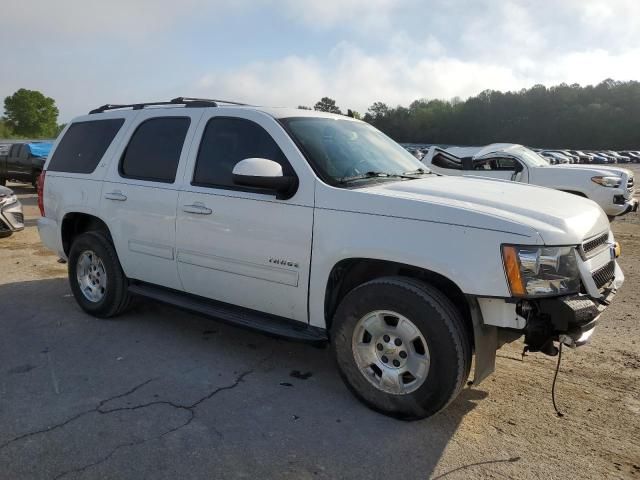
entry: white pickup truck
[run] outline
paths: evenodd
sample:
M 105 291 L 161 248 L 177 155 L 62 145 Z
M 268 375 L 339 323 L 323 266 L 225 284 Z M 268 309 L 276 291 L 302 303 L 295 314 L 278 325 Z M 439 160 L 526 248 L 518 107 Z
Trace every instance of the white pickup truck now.
M 609 218 L 637 211 L 639 201 L 634 198 L 634 175 L 630 170 L 618 167 L 577 165 L 569 164 L 550 165 L 548 161 L 528 148 L 515 144 L 492 144 L 484 147 L 452 147 L 446 148 L 432 147 L 422 160 L 431 170 L 440 174 L 482 177 L 514 181 L 556 189 L 591 199 L 603 209 Z
M 106 105 L 70 122 L 57 140 L 40 180 L 38 229 L 43 243 L 68 262 L 70 289 L 81 308 L 94 317 L 112 317 L 126 310 L 132 295 L 141 295 L 243 326 L 298 340 L 331 343 L 343 379 L 359 399 L 379 412 L 406 419 L 427 417 L 444 408 L 464 387 L 475 354 L 475 383 L 492 373 L 497 347 L 523 336 L 528 349 L 555 355 L 557 341 L 574 347 L 585 343 L 625 278 L 616 261 L 617 249 L 606 215 L 595 203 L 574 195 L 513 183 L 435 175 L 400 146 L 367 123 L 342 116 L 302 110 L 255 107 L 210 100 L 178 99 L 152 104 Z

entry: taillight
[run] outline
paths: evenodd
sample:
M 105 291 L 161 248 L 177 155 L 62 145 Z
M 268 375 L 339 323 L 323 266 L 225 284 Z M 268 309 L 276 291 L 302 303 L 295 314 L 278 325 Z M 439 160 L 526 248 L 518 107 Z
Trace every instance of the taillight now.
M 42 217 L 45 217 L 44 200 L 44 192 L 45 180 L 46 170 L 43 170 L 39 176 L 37 181 L 38 197 L 38 206 Z

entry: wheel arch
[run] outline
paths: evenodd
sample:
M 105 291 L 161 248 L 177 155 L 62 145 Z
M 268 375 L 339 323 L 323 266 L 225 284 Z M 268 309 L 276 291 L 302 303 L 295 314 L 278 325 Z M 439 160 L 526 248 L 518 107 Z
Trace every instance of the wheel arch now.
M 575 195 L 580 196 L 584 198 L 588 198 L 588 196 L 584 193 L 576 190 L 562 189 L 563 192 Z
M 402 276 L 424 281 L 434 286 L 450 299 L 462 315 L 471 338 L 474 337 L 471 309 L 465 295 L 457 284 L 440 273 L 424 268 L 393 261 L 365 258 L 347 258 L 341 260 L 334 265 L 330 272 L 326 283 L 324 301 L 324 314 L 327 331 L 330 331 L 333 316 L 341 300 L 351 291 L 358 286 L 374 279 L 387 276 Z
M 82 212 L 69 212 L 64 215 L 61 224 L 61 237 L 64 254 L 68 256 L 74 238 L 83 233 L 91 231 L 99 231 L 105 233 L 112 242 L 112 237 L 109 228 L 104 220 L 95 215 Z

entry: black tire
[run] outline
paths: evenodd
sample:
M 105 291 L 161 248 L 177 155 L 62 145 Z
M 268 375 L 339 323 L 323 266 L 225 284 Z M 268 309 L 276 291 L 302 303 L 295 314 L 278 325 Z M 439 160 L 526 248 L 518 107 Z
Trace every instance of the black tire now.
M 366 283 L 349 292 L 341 302 L 334 317 L 332 327 L 332 346 L 342 378 L 353 393 L 370 408 L 383 414 L 406 420 L 414 420 L 431 416 L 443 409 L 457 396 L 465 384 L 470 372 L 472 353 L 471 339 L 460 312 L 442 292 L 427 283 L 404 277 L 383 277 Z M 399 313 L 411 321 L 425 338 L 429 351 L 431 364 L 423 384 L 410 393 L 400 394 L 387 393 L 373 385 L 360 370 L 355 360 L 352 345 L 354 330 L 359 320 L 368 313 L 377 310 L 389 310 Z
M 32 182 L 31 181 L 32 186 L 36 189 L 36 192 L 38 192 L 38 183 L 39 177 L 41 173 L 40 171 L 35 171 L 33 175 Z
M 113 245 L 107 236 L 101 232 L 88 232 L 80 235 L 74 239 L 69 255 L 68 268 L 68 273 L 71 289 L 77 302 L 84 311 L 94 316 L 102 318 L 109 318 L 120 314 L 129 306 L 131 297 L 128 291 L 128 280 L 122 269 Z M 93 251 L 102 260 L 107 276 L 107 284 L 103 298 L 99 301 L 95 302 L 88 299 L 81 290 L 76 274 L 78 266 L 78 261 L 83 253 L 88 250 Z

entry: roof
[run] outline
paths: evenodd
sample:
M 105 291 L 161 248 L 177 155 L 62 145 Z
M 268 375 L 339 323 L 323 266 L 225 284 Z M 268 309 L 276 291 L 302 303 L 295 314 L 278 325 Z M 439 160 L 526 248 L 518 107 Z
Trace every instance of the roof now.
M 125 116 L 127 112 L 144 109 L 165 110 L 179 108 L 220 108 L 226 111 L 240 109 L 248 109 L 265 113 L 275 118 L 300 117 L 332 118 L 339 119 L 351 119 L 351 117 L 312 110 L 283 107 L 269 107 L 249 105 L 233 101 L 210 99 L 205 99 L 186 97 L 178 97 L 168 101 L 150 102 L 127 104 L 106 104 L 90 111 L 89 115 L 98 115 L 110 112 L 117 112 Z
M 485 146 L 469 147 L 453 147 L 446 149 L 451 153 L 459 157 L 468 157 L 479 158 L 485 155 L 499 152 L 508 153 L 522 146 L 518 144 L 508 143 L 494 143 Z

